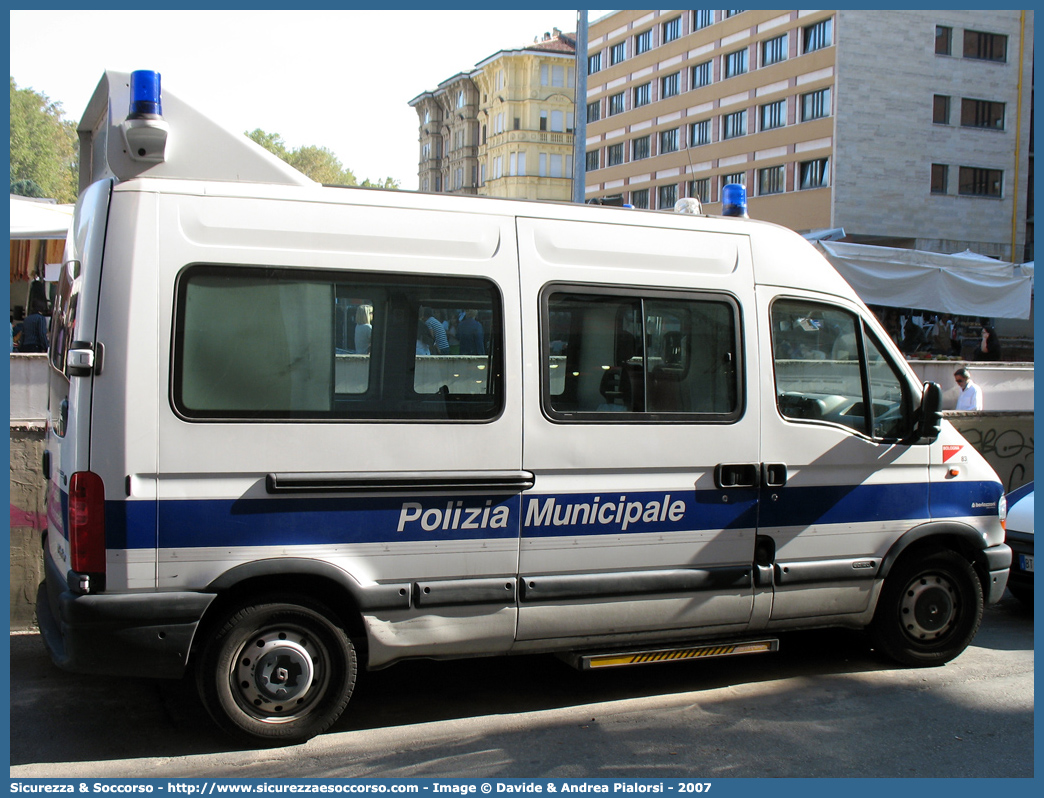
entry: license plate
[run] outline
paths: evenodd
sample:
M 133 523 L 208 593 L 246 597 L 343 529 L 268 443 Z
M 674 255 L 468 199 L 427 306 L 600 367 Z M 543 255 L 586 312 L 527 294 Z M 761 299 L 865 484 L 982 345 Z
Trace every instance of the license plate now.
M 1020 554 L 1018 558 L 1019 560 L 1019 569 L 1026 572 L 1033 573 L 1033 558 L 1032 556 Z

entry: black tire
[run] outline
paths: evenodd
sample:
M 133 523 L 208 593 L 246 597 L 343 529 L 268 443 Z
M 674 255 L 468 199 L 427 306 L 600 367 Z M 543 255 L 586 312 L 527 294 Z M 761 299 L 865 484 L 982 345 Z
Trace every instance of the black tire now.
M 350 698 L 357 677 L 357 658 L 352 643 L 331 612 L 322 605 L 305 598 L 279 597 L 235 607 L 220 620 L 206 641 L 197 666 L 197 685 L 202 701 L 218 725 L 237 738 L 274 743 L 302 743 L 327 729 L 341 716 Z
M 984 606 L 982 586 L 971 564 L 956 552 L 946 550 L 931 552 L 910 552 L 901 558 L 886 578 L 871 626 L 872 636 L 877 647 L 894 660 L 913 666 L 936 666 L 948 662 L 964 651 L 974 637 L 980 625 Z

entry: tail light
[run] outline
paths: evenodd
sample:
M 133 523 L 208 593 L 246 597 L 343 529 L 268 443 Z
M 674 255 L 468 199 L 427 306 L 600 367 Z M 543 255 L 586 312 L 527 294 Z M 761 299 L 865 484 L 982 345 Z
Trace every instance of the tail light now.
M 104 511 L 104 485 L 100 476 L 93 472 L 75 472 L 70 479 L 68 532 L 70 547 L 70 564 L 73 571 L 83 575 L 96 575 L 104 579 L 106 553 Z M 87 593 L 91 588 L 100 589 L 100 584 L 91 585 L 89 580 L 81 580 L 81 586 Z

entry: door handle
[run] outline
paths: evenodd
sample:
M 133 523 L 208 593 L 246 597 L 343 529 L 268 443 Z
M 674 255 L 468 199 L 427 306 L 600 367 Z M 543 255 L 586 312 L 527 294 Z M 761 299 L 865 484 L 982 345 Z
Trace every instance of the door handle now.
M 740 463 L 738 464 L 718 464 L 715 468 L 715 484 L 719 489 L 736 488 L 753 488 L 758 486 L 760 477 L 760 469 L 758 463 Z
M 784 486 L 786 484 L 788 475 L 786 463 L 762 463 L 762 486 L 769 488 L 775 488 Z

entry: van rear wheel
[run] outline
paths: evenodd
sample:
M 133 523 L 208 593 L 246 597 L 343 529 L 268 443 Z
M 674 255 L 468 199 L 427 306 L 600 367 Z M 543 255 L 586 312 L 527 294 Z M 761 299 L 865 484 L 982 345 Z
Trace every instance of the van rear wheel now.
M 343 713 L 356 683 L 357 659 L 353 645 L 333 614 L 321 604 L 304 598 L 282 597 L 261 602 L 237 605 L 223 617 L 204 646 L 197 671 L 197 683 L 203 703 L 218 725 L 235 737 L 279 743 L 303 742 L 326 730 Z
M 980 626 L 984 605 L 982 587 L 971 564 L 954 551 L 945 550 L 931 553 L 909 553 L 900 560 L 885 581 L 871 627 L 872 636 L 877 647 L 892 658 L 904 664 L 916 666 L 931 666 L 944 664 L 957 656 L 970 644 Z

